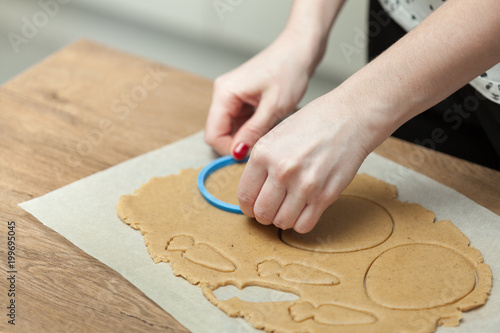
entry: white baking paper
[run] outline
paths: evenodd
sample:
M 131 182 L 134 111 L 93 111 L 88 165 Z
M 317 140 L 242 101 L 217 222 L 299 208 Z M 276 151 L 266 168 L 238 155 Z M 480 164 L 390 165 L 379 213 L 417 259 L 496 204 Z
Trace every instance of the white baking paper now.
M 165 263 L 154 264 L 146 249 L 141 233 L 122 223 L 115 212 L 120 195 L 132 193 L 152 177 L 178 173 L 181 169 L 204 166 L 216 157 L 210 148 L 204 144 L 202 132 L 104 170 L 35 199 L 19 204 L 23 208 L 34 216 L 45 225 L 55 230 L 81 249 L 117 271 L 192 332 L 253 332 L 253 328 L 242 319 L 229 317 L 204 298 L 199 287 L 190 284 L 182 278 L 173 275 L 169 265 Z M 438 327 L 438 332 L 498 332 L 500 328 L 500 233 L 500 217 L 457 192 L 427 177 L 372 153 L 362 165 L 360 171 L 398 186 L 399 200 L 417 203 L 436 213 L 438 220 L 450 220 L 465 234 L 470 238 L 472 244 L 480 250 L 493 272 L 493 290 L 486 305 L 475 310 L 465 312 L 460 326 L 455 328 Z

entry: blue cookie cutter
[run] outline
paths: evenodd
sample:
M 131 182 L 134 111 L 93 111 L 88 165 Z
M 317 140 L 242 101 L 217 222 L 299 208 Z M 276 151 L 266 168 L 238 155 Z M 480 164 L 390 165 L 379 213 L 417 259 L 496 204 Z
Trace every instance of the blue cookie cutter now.
M 205 184 L 206 179 L 214 172 L 217 170 L 230 165 L 238 163 L 243 163 L 247 161 L 248 157 L 243 160 L 235 160 L 232 156 L 228 155 L 219 158 L 213 161 L 204 167 L 200 172 L 197 179 L 197 184 L 200 191 L 203 197 L 212 205 L 220 209 L 233 213 L 243 214 L 239 206 L 227 203 L 216 198 L 206 189 Z

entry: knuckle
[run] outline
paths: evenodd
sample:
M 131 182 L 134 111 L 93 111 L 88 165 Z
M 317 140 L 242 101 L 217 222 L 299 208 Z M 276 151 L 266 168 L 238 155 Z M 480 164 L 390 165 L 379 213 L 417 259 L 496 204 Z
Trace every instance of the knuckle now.
M 267 210 L 260 208 L 255 208 L 254 211 L 255 217 L 259 223 L 260 222 L 262 224 L 271 224 L 272 222 L 273 217 L 267 212 Z
M 331 205 L 334 201 L 335 200 L 332 200 L 328 197 L 323 194 L 321 194 L 312 200 L 312 203 L 325 208 L 325 209 Z
M 276 100 L 273 104 L 273 111 L 274 109 L 272 120 L 273 124 L 276 123 L 282 119 L 285 115 L 289 113 L 289 109 L 287 105 L 284 101 L 280 100 Z
M 223 75 L 216 78 L 213 83 L 214 89 L 215 90 L 219 89 L 225 86 L 227 81 L 226 77 L 227 76 Z
M 255 202 L 255 198 L 247 192 L 239 190 L 238 189 L 237 197 L 238 195 L 238 200 L 240 204 L 240 205 L 253 206 Z
M 274 118 L 276 122 L 280 120 L 291 112 L 294 108 L 294 100 L 296 96 L 292 94 L 286 89 L 280 88 L 280 86 L 276 86 L 272 93 L 271 93 L 266 96 L 269 107 L 273 112 Z
M 251 122 L 248 122 L 245 128 L 246 134 L 249 136 L 255 140 L 253 141 L 258 141 L 260 138 L 264 136 L 266 130 L 262 127 L 255 124 Z
M 213 92 L 214 96 L 227 96 L 225 95 L 230 94 L 234 93 L 235 87 L 235 85 L 231 83 L 232 80 L 230 76 L 226 74 L 223 75 L 218 77 L 214 80 L 213 85 Z
M 291 226 L 289 222 L 290 220 L 285 217 L 283 218 L 274 219 L 273 224 L 277 227 L 283 230 L 286 230 L 291 228 Z
M 267 106 L 270 112 L 274 114 L 275 114 L 279 113 L 280 109 L 280 104 L 278 98 L 275 97 L 271 98 L 268 97 L 267 104 Z
M 206 131 L 205 130 L 204 137 L 204 142 L 207 144 L 211 146 L 215 143 L 215 139 L 213 135 L 210 132 Z
M 327 207 L 329 206 L 337 200 L 340 196 L 340 192 L 336 191 L 332 189 L 326 189 L 320 193 L 317 197 L 317 201 L 320 206 Z
M 317 178 L 313 176 L 309 176 L 305 177 L 300 178 L 300 186 L 299 190 L 301 195 L 309 199 L 307 200 L 311 202 L 311 198 L 319 198 L 318 191 L 320 184 Z
M 297 223 L 293 228 L 295 231 L 301 234 L 304 234 L 312 230 L 314 225 L 310 223 L 306 223 L 308 224 L 301 224 L 297 225 Z
M 260 165 L 263 165 L 267 160 L 267 155 L 268 150 L 265 144 L 265 141 L 261 140 L 259 140 L 254 146 L 252 149 L 251 156 L 252 161 Z
M 275 172 L 275 176 L 278 182 L 285 182 L 287 181 L 295 175 L 299 167 L 299 165 L 296 160 L 288 159 L 281 159 L 277 164 Z

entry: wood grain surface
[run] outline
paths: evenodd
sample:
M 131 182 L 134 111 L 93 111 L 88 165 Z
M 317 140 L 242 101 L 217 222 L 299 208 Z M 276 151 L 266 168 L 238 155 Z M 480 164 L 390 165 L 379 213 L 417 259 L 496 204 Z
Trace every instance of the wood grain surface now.
M 177 140 L 203 129 L 211 96 L 211 81 L 83 40 L 60 51 L 12 80 L 0 88 L 0 221 L 1 249 L 0 305 L 3 310 L 0 323 L 0 332 L 182 332 L 186 329 L 115 271 L 96 260 L 19 208 L 16 204 L 39 196 L 113 165 Z M 460 192 L 500 215 L 500 173 L 489 169 L 395 139 L 391 137 L 376 150 L 379 154 L 426 175 Z M 7 221 L 14 221 L 16 234 L 16 326 L 7 324 L 7 276 Z M 403 172 L 395 177 L 405 177 Z

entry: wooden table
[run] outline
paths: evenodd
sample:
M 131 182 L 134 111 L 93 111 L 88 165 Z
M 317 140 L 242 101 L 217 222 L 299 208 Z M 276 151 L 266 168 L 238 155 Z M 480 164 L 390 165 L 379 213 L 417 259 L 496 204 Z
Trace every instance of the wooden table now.
M 60 187 L 143 153 L 175 141 L 203 129 L 211 95 L 211 81 L 86 41 L 79 41 L 52 56 L 0 87 L 0 227 L 1 247 L 0 306 L 3 310 L 0 323 L 0 331 L 31 332 L 145 332 L 186 331 L 186 329 L 119 274 L 85 253 L 18 207 L 18 203 L 43 195 Z M 460 192 L 500 215 L 500 173 L 489 169 L 395 139 L 391 137 L 376 150 L 379 154 L 426 175 Z M 16 326 L 9 325 L 5 314 L 9 300 L 6 294 L 9 288 L 6 243 L 9 221 L 15 221 L 16 245 L 15 259 L 16 281 Z

